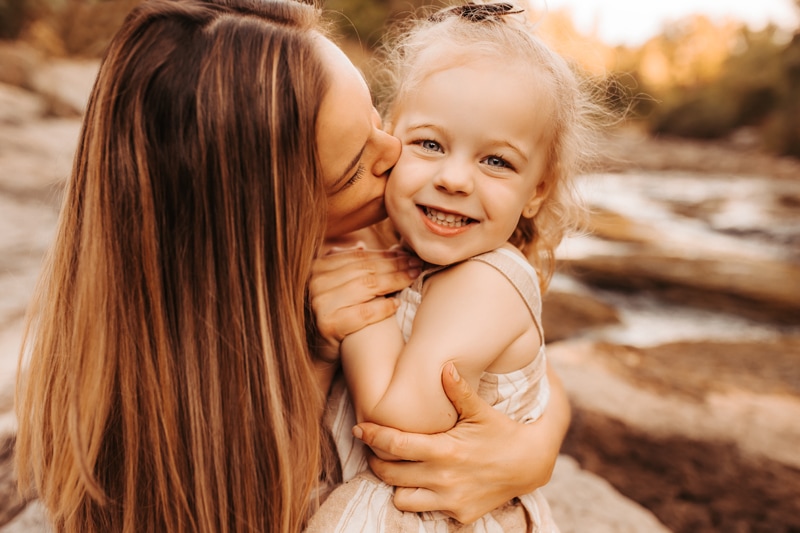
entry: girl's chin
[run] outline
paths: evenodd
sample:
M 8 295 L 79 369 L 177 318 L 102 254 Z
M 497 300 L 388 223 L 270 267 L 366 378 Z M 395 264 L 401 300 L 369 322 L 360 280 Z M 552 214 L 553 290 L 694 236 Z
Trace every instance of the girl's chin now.
M 415 251 L 416 255 L 428 264 L 444 266 L 459 262 L 467 258 L 460 254 L 452 250 L 430 250 L 423 246 L 416 248 L 412 247 Z

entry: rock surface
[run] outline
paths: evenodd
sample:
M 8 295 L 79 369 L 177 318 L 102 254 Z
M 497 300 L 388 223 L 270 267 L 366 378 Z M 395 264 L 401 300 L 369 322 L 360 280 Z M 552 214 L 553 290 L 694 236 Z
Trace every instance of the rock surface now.
M 800 342 L 800 337 L 768 343 L 678 343 L 643 349 L 582 341 L 562 343 L 548 352 L 575 403 L 575 416 L 564 449 L 584 467 L 606 478 L 622 493 L 646 506 L 675 531 L 709 532 L 718 531 L 795 531 L 800 529 L 800 458 L 796 450 L 800 437 L 800 368 L 797 364 Z

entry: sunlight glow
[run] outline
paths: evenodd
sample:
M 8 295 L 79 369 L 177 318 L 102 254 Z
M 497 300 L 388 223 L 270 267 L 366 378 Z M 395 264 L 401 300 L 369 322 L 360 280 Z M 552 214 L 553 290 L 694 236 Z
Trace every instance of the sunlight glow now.
M 800 25 L 799 10 L 792 0 L 670 0 L 666 2 L 645 2 L 641 0 L 529 0 L 533 6 L 547 5 L 548 10 L 569 9 L 578 30 L 587 35 L 595 35 L 607 44 L 614 45 L 624 44 L 634 46 L 643 44 L 649 38 L 660 33 L 666 23 L 678 20 L 692 14 L 703 14 L 715 21 L 732 19 L 744 22 L 753 29 L 759 29 L 771 22 L 782 28 L 793 29 Z

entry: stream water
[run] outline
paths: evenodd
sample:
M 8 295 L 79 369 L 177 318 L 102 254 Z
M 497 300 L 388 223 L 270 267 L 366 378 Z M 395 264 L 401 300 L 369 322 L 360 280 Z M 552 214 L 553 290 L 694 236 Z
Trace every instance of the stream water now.
M 641 172 L 634 174 L 607 174 L 586 176 L 579 182 L 581 193 L 591 208 L 615 213 L 628 219 L 641 235 L 647 235 L 657 246 L 683 258 L 722 258 L 732 261 L 754 259 L 779 263 L 800 264 L 800 176 L 795 180 L 700 174 L 681 172 Z M 622 324 L 589 330 L 583 336 L 642 347 L 678 341 L 701 340 L 737 341 L 742 340 L 766 340 L 789 334 L 800 334 L 800 326 L 788 326 L 747 319 L 728 313 L 705 310 L 662 300 L 650 293 L 610 291 L 587 286 L 565 275 L 556 275 L 551 286 L 559 290 L 588 293 L 618 310 Z M 630 254 L 630 248 L 617 241 L 590 237 L 569 238 L 558 251 L 560 256 L 573 258 L 597 255 Z M 790 279 L 786 283 L 800 284 L 800 279 Z M 636 261 L 635 255 L 629 255 L 630 261 Z

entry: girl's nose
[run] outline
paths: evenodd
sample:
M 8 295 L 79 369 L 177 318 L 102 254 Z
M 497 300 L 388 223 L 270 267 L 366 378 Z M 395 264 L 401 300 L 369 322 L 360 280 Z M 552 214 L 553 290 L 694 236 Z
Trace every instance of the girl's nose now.
M 449 194 L 464 195 L 468 195 L 472 193 L 474 189 L 474 182 L 471 174 L 472 170 L 471 165 L 453 158 L 448 158 L 449 160 L 444 162 L 439 169 L 434 178 L 434 185 L 436 189 Z

